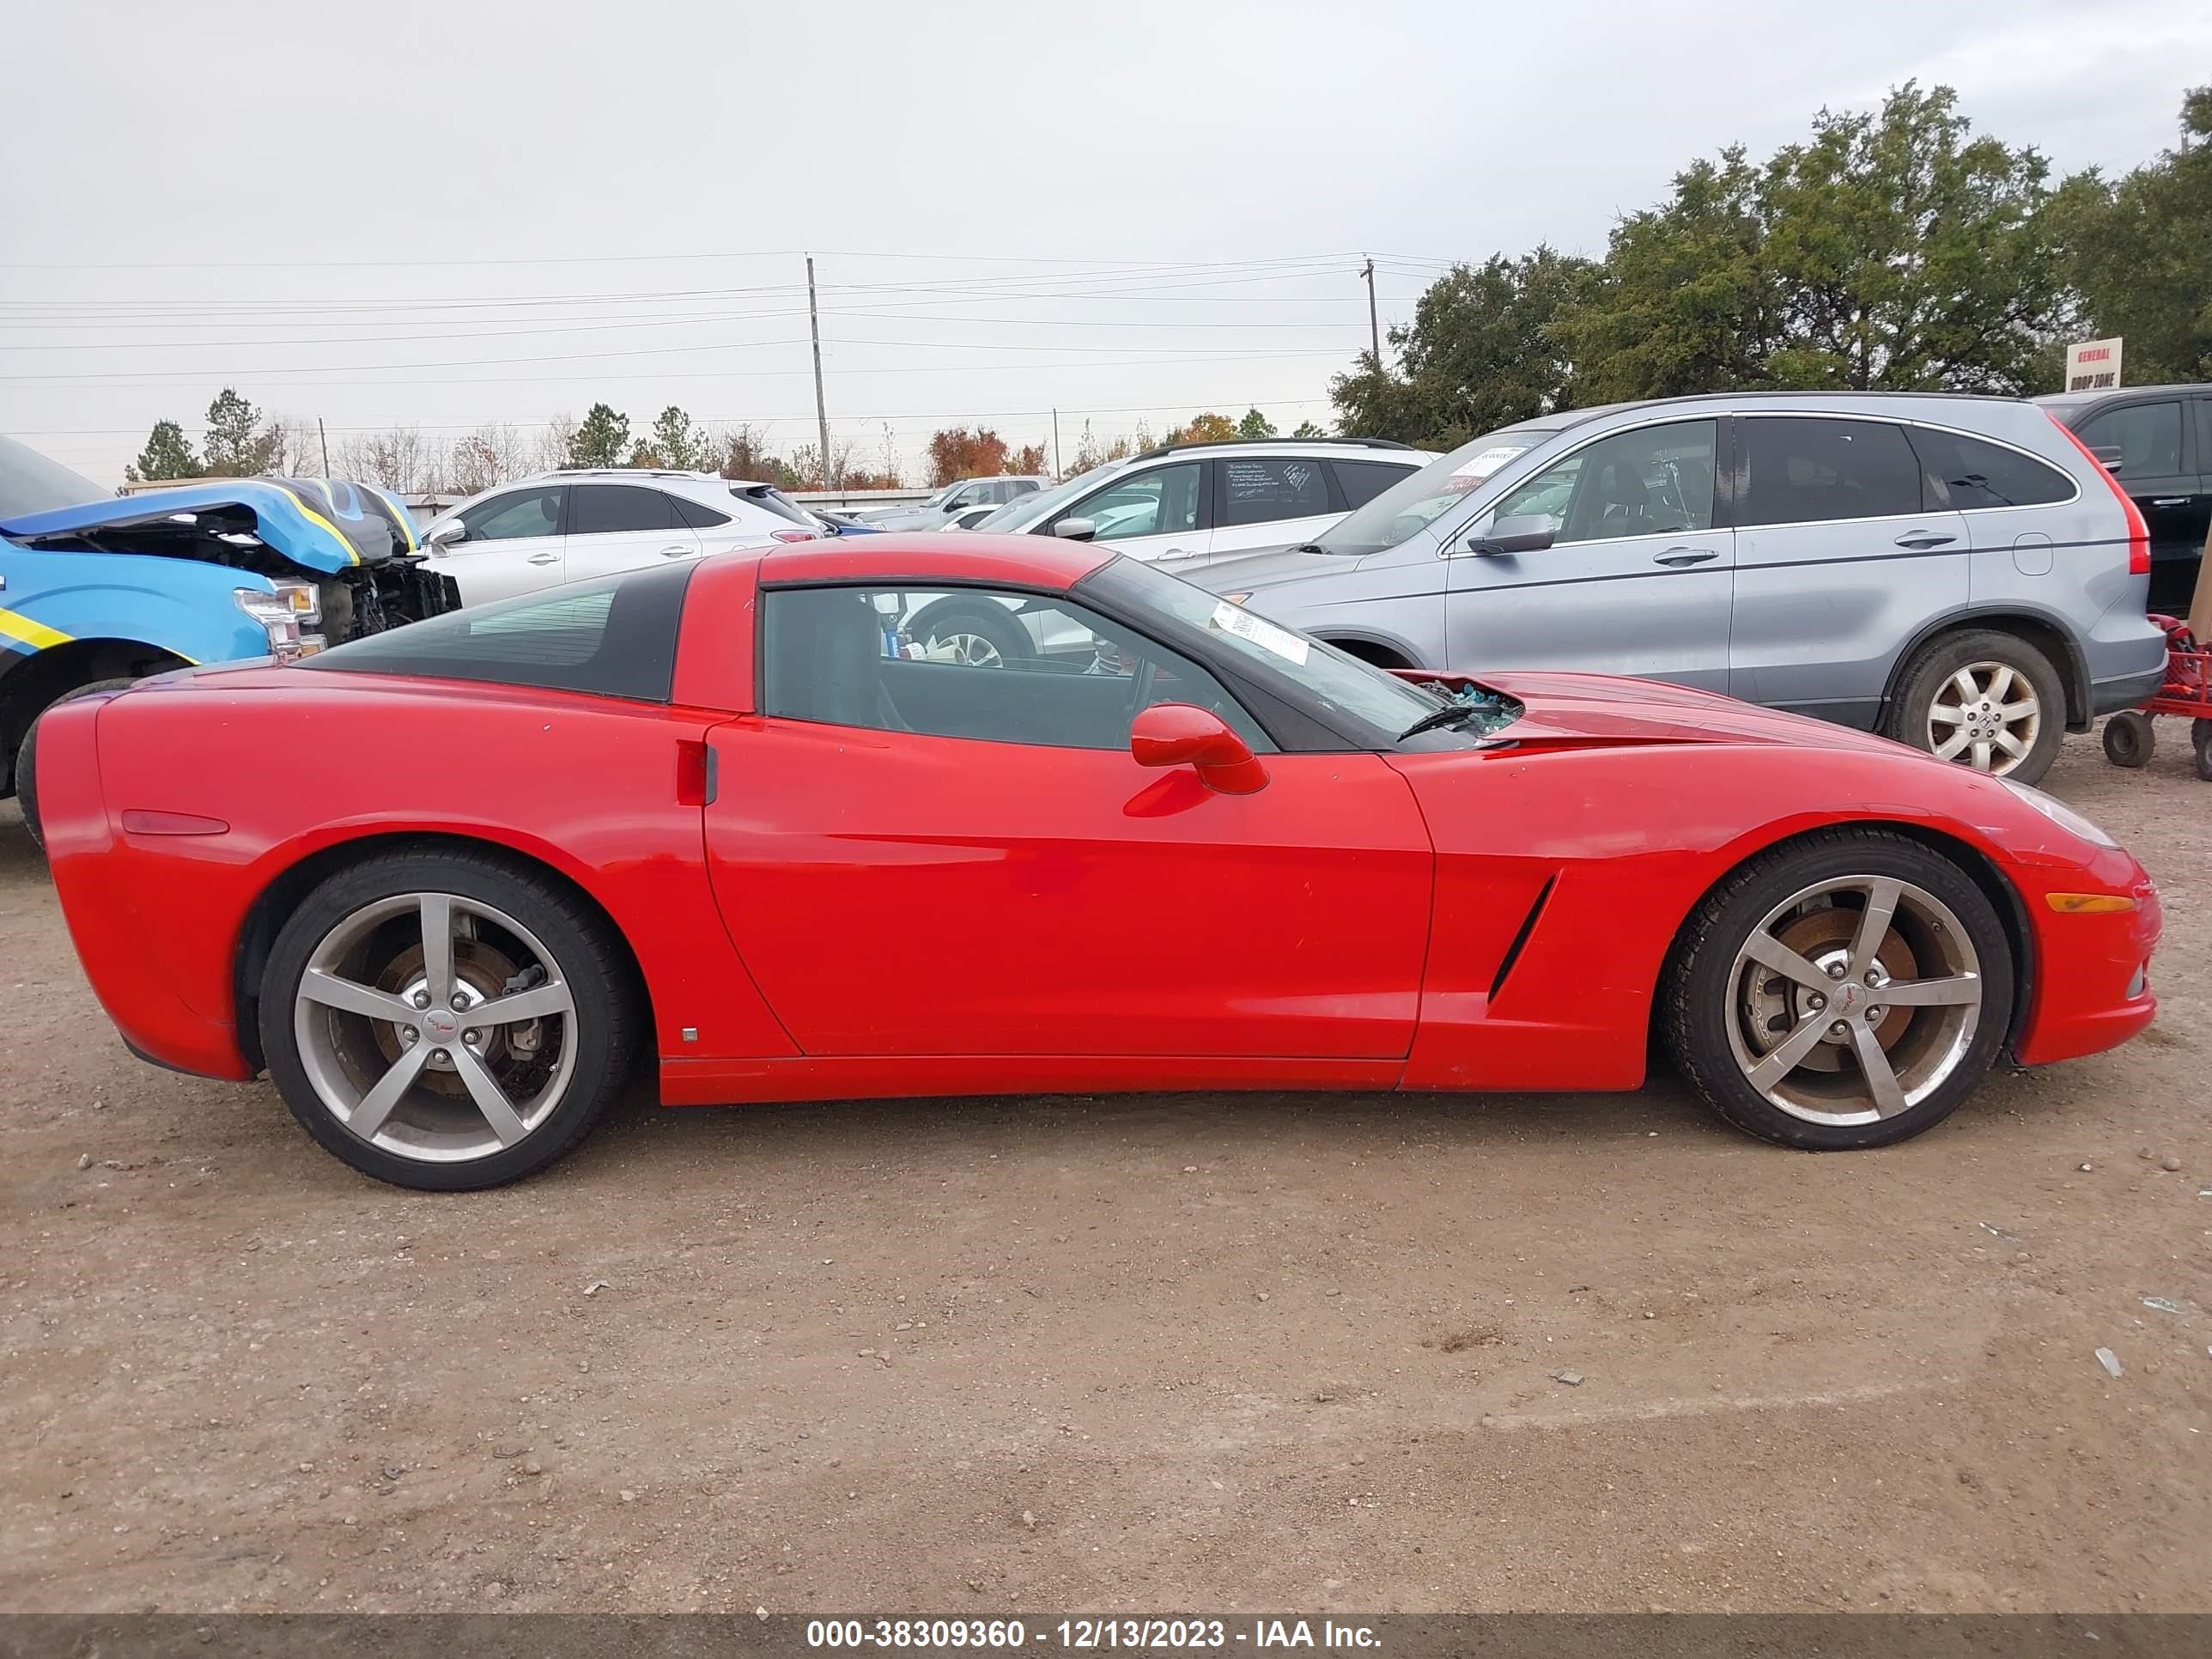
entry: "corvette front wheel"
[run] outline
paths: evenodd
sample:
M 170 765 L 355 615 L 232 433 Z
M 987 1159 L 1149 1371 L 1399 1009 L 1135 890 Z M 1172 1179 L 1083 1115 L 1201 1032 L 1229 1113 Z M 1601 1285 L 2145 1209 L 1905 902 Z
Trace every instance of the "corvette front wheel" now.
M 1750 860 L 1707 897 L 1686 927 L 1662 988 L 1662 1026 L 1677 1066 L 1707 1103 L 1733 1124 L 1765 1139 L 1808 1150 L 1844 1150 L 1888 1145 L 1925 1131 L 1953 1111 L 1990 1068 L 2002 1041 L 2013 1000 L 2011 945 L 1991 900 L 1957 864 L 1922 843 L 1882 830 L 1821 831 Z
M 620 1091 L 629 1072 L 639 1028 L 626 969 L 601 920 L 556 884 L 486 855 L 443 850 L 381 855 L 326 880 L 307 896 L 274 941 L 260 991 L 259 1030 L 270 1076 L 294 1115 L 323 1146 L 360 1171 L 398 1185 L 431 1190 L 471 1190 L 513 1181 L 546 1167 L 582 1139 Z

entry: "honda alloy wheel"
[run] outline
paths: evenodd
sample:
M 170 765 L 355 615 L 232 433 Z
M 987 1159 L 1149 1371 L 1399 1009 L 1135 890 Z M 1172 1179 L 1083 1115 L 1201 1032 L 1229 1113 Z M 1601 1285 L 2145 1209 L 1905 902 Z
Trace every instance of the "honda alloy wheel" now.
M 2007 663 L 1984 660 L 1963 665 L 1936 689 L 1925 713 L 1929 726 L 1926 746 L 1938 759 L 1959 762 L 1997 776 L 2010 775 L 2036 748 L 2048 713 L 2032 683 Z
M 2020 635 L 1995 629 L 1973 629 L 1939 637 L 1916 652 L 1901 673 L 1883 727 L 1887 735 L 1929 752 L 1941 760 L 2030 785 L 2040 779 L 2056 758 L 2068 719 L 2065 687 L 2049 655 Z
M 631 1023 L 627 981 L 597 920 L 552 883 L 468 854 L 381 859 L 318 889 L 280 933 L 264 982 L 260 1018 L 271 1073 L 295 1115 L 327 1147 L 366 1172 L 406 1185 L 453 1188 L 495 1184 L 543 1167 L 578 1140 L 617 1090 L 627 1066 Z
M 1991 898 L 1966 870 L 1939 849 L 1885 830 L 1819 831 L 1750 860 L 1709 896 L 1686 925 L 1662 987 L 1660 1024 L 1680 1068 L 1705 1101 L 1732 1123 L 1765 1138 L 1815 1151 L 1871 1146 L 1905 1139 L 1940 1121 L 1970 1092 L 1994 1060 L 2012 1011 L 2013 949 Z

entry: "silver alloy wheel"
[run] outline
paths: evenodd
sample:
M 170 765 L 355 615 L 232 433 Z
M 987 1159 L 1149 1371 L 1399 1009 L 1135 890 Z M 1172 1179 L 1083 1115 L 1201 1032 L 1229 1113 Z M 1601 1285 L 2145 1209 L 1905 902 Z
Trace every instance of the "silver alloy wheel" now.
M 312 952 L 295 992 L 294 1028 L 302 1067 L 321 1104 L 356 1137 L 395 1155 L 420 1162 L 452 1163 L 488 1157 L 520 1143 L 550 1115 L 567 1094 L 576 1065 L 576 1001 L 550 950 L 515 920 L 482 901 L 446 893 L 414 893 L 378 900 L 356 909 L 329 931 Z
M 1006 666 L 1004 656 L 996 645 L 981 635 L 962 630 L 932 635 L 926 647 L 932 653 L 931 660 L 950 661 L 960 665 L 997 668 Z
M 2032 681 L 2012 666 L 1997 661 L 1981 661 L 1961 666 L 1936 690 L 1927 714 L 1929 749 L 1938 759 L 1969 765 L 1996 776 L 2009 773 L 2032 753 L 2042 729 L 2044 710 Z
M 1770 1103 L 1796 1118 L 1826 1125 L 1865 1124 L 1895 1116 L 1923 1101 L 1955 1072 L 1971 1048 L 1981 1017 L 1984 986 L 1977 952 L 1958 916 L 1927 890 L 1893 877 L 1862 876 L 1827 879 L 1802 889 L 1771 911 L 1751 933 L 1730 967 L 1728 1029 L 1733 1056 L 1747 1080 Z

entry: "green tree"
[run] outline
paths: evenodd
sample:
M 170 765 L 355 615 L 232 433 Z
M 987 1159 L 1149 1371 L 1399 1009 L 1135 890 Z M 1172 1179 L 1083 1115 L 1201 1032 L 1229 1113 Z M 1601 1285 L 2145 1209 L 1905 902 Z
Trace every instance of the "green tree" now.
M 1496 254 L 1478 269 L 1457 264 L 1420 297 L 1412 322 L 1389 331 L 1404 367 L 1395 372 L 1363 353 L 1358 368 L 1334 380 L 1331 391 L 1345 433 L 1448 447 L 1480 433 L 1575 403 L 1571 364 L 1553 328 L 1591 285 L 1589 263 L 1542 246 L 1517 260 Z
M 249 477 L 267 471 L 282 442 L 282 432 L 274 426 L 264 431 L 260 410 L 232 388 L 225 387 L 210 404 L 207 412 L 207 432 L 203 446 L 204 473 L 216 477 Z
M 571 435 L 567 465 L 578 468 L 609 468 L 620 466 L 630 447 L 629 419 L 603 403 L 595 403 Z
M 162 419 L 153 425 L 148 441 L 136 462 L 126 466 L 125 477 L 133 482 L 184 479 L 202 476 L 202 465 L 178 422 Z
M 1257 441 L 1273 438 L 1277 435 L 1275 427 L 1257 407 L 1252 407 L 1237 424 L 1237 434 L 1241 440 Z
M 2044 160 L 2036 150 L 1972 135 L 1952 88 L 1906 84 L 1889 94 L 1878 114 L 1820 112 L 1808 142 L 1786 146 L 1757 167 L 1736 147 L 1678 174 L 1673 200 L 1620 223 L 1595 290 L 1553 329 L 1553 338 L 1572 361 L 1586 400 L 1639 398 L 1743 387 L 2022 391 L 2033 385 L 2045 343 L 2069 322 L 2068 295 Z
M 684 410 L 672 405 L 663 410 L 647 436 L 641 440 L 633 453 L 631 464 L 693 471 L 713 470 L 713 441 L 707 433 L 696 426 Z
M 2060 191 L 2056 215 L 2074 285 L 2081 295 L 2089 333 L 2125 337 L 2124 372 L 2136 384 L 2212 380 L 2212 85 L 2189 90 L 2181 106 L 2181 144 L 2112 184 L 2090 172 L 2069 180 Z M 2047 387 L 2057 387 L 2055 363 Z
M 1238 424 L 1217 413 L 1208 411 L 1194 416 L 1188 424 L 1170 428 L 1160 441 L 1166 445 L 1232 441 L 1239 436 Z
M 1291 435 L 1297 439 L 1309 439 L 1323 437 L 1328 435 L 1321 425 L 1310 420 L 1302 420 Z

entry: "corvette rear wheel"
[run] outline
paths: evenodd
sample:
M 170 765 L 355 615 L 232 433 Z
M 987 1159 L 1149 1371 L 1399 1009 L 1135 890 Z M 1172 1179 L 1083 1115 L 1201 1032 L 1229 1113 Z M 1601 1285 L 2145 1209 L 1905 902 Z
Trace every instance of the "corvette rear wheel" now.
M 327 1149 L 361 1171 L 401 1186 L 437 1190 L 472 1189 L 504 1183 L 543 1169 L 574 1146 L 606 1110 L 629 1073 L 638 1027 L 626 971 L 599 919 L 551 882 L 481 854 L 431 852 L 382 855 L 324 882 L 296 910 L 274 942 L 261 988 L 260 1031 L 270 1075 L 295 1116 Z
M 1812 1151 L 1886 1146 L 1920 1133 L 1946 1117 L 1974 1087 L 1996 1058 L 2010 1012 L 2014 975 L 2010 945 L 1991 901 L 1961 868 L 1934 849 L 1890 831 L 1825 830 L 1750 860 L 1704 902 L 1686 928 L 1662 988 L 1662 1025 L 1677 1065 L 1705 1100 L 1730 1122 L 1763 1138 Z

